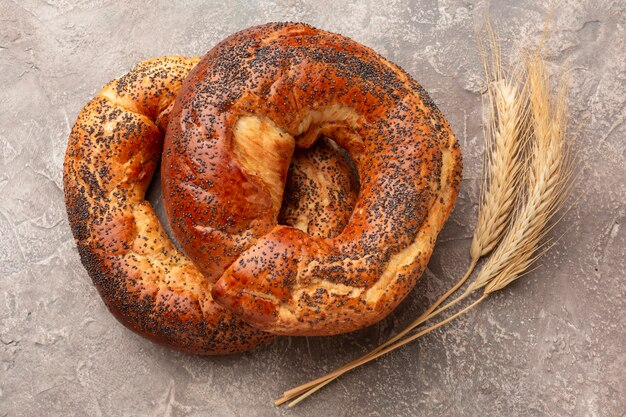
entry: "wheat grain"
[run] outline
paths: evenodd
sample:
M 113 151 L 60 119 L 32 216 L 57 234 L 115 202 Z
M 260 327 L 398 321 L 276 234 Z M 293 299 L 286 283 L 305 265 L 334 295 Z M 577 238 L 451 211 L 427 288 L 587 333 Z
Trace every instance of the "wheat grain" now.
M 482 189 L 478 216 L 470 248 L 470 258 L 474 264 L 482 257 L 492 251 L 501 238 L 510 220 L 512 211 L 520 189 L 517 185 L 521 178 L 524 156 L 521 151 L 528 139 L 527 110 L 525 90 L 515 71 L 507 75 L 502 69 L 499 45 L 491 25 L 487 22 L 486 26 L 489 42 L 490 60 L 487 56 L 484 46 L 480 43 L 487 82 L 487 91 L 490 115 L 485 136 L 485 144 L 484 183 Z
M 470 286 L 471 290 L 485 287 L 486 294 L 503 288 L 516 279 L 535 261 L 540 243 L 549 229 L 549 223 L 561 206 L 569 188 L 572 170 L 570 146 L 566 141 L 566 84 L 562 78 L 558 86 L 556 95 L 551 95 L 550 80 L 546 67 L 545 61 L 538 56 L 526 58 L 526 69 L 529 88 L 529 98 L 532 115 L 533 138 L 530 163 L 526 171 L 527 181 L 522 205 L 516 210 L 515 219 L 498 248 L 485 264 L 475 281 Z

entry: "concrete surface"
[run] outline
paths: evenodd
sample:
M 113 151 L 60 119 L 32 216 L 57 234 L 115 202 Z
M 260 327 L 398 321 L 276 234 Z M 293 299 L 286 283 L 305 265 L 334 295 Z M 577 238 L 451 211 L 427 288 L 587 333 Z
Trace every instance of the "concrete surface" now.
M 625 416 L 626 404 L 626 93 L 626 5 L 622 0 L 556 1 L 549 59 L 555 65 L 570 63 L 572 120 L 582 133 L 578 144 L 579 172 L 569 210 L 552 236 L 563 236 L 538 269 L 459 320 L 380 361 L 346 376 L 294 410 L 274 408 L 272 402 L 282 391 L 354 358 L 400 329 L 464 270 L 478 195 L 482 149 L 481 106 L 481 69 L 474 41 L 474 28 L 489 9 L 503 36 L 506 55 L 523 39 L 538 40 L 549 2 L 514 1 L 488 3 L 469 1 L 340 1 L 264 0 L 260 2 L 200 1 L 195 2 L 74 0 L 0 0 L 0 377 L 0 416 L 275 416 Z M 374 327 L 353 334 L 329 338 L 282 338 L 263 350 L 234 357 L 202 358 L 169 351 L 128 332 L 107 312 L 80 263 L 66 219 L 62 190 L 62 165 L 68 132 L 79 109 L 109 80 L 122 74 L 139 60 L 166 54 L 200 54 L 237 29 L 273 20 L 300 20 L 347 35 L 370 46 L 403 67 L 423 84 L 448 117 L 461 142 L 466 163 L 459 202 L 438 243 L 427 272 L 409 299 L 390 317 Z

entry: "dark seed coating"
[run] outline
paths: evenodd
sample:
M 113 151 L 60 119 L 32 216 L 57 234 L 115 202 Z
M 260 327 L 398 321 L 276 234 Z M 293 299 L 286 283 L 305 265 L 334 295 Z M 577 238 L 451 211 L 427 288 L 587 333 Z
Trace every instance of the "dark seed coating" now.
M 64 189 L 68 216 L 82 261 L 109 310 L 128 328 L 157 342 L 176 349 L 199 354 L 222 354 L 248 350 L 271 339 L 271 335 L 249 326 L 215 303 L 211 296 L 211 285 L 191 262 L 173 246 L 144 195 L 162 152 L 163 132 L 169 117 L 169 110 L 184 78 L 197 62 L 197 58 L 166 57 L 142 62 L 126 75 L 106 86 L 80 113 L 70 135 L 64 166 Z
M 198 58 L 166 57 L 142 62 L 126 75 L 108 85 L 82 110 L 71 133 L 65 161 L 64 184 L 68 215 L 82 261 L 111 312 L 124 324 L 132 330 L 169 347 L 198 354 L 221 354 L 247 350 L 272 338 L 269 334 L 251 328 L 211 299 L 211 285 L 190 261 L 173 246 L 143 195 L 160 157 L 164 130 L 168 123 L 171 106 L 184 78 L 197 62 Z M 328 142 L 321 142 L 316 148 L 299 153 L 292 163 L 289 183 L 294 192 L 284 201 L 282 214 L 284 223 L 295 222 L 301 215 L 309 218 L 309 228 L 321 236 L 339 233 L 347 221 L 358 192 L 353 181 L 353 173 L 347 171 L 345 156 Z M 306 176 L 312 168 L 331 180 L 322 183 Z M 334 218 L 324 214 L 324 204 L 334 205 Z
M 350 331 L 374 323 L 394 309 L 414 285 L 428 262 L 437 236 L 454 205 L 461 177 L 461 152 L 447 122 L 426 93 L 409 75 L 368 48 L 340 35 L 328 33 L 303 24 L 277 23 L 246 29 L 227 38 L 208 53 L 186 79 L 174 107 L 165 143 L 163 162 L 164 199 L 173 230 L 188 255 L 210 280 L 217 281 L 212 290 L 213 298 L 253 326 L 278 334 L 322 335 Z M 276 161 L 288 165 L 295 147 L 310 147 L 321 133 L 329 136 L 350 154 L 359 173 L 360 193 L 353 212 L 342 233 L 331 237 L 312 236 L 294 227 L 277 226 L 278 213 L 268 181 L 257 174 L 266 168 L 261 161 Z M 269 153 L 242 157 L 237 148 L 240 139 L 235 132 L 245 116 L 271 122 L 276 136 L 294 138 Z M 285 169 L 276 168 L 282 190 Z

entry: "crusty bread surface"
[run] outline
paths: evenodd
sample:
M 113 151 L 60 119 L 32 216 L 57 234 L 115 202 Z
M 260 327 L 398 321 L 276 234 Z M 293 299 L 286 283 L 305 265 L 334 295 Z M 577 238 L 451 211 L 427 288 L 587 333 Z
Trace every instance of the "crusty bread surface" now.
M 162 177 L 165 205 L 175 235 L 190 258 L 213 284 L 212 295 L 217 302 L 253 326 L 275 334 L 296 335 L 328 335 L 351 331 L 374 323 L 389 314 L 411 290 L 427 265 L 437 236 L 452 209 L 459 188 L 461 173 L 461 150 L 447 122 L 422 87 L 405 72 L 370 49 L 342 36 L 297 23 L 274 23 L 243 30 L 222 41 L 203 58 L 186 79 L 174 106 L 165 141 Z M 288 169 L 296 149 L 310 148 L 321 135 L 330 137 L 352 157 L 358 173 L 360 190 L 352 212 L 341 232 L 332 236 L 315 236 L 298 225 L 278 225 Z

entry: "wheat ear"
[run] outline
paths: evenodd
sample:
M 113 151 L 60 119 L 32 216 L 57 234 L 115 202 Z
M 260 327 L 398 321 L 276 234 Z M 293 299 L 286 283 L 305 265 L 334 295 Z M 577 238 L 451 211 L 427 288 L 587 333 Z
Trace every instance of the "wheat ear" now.
M 475 280 L 469 285 L 468 292 L 483 287 L 486 294 L 503 288 L 522 274 L 535 261 L 540 243 L 550 229 L 549 223 L 561 206 L 571 184 L 572 166 L 571 147 L 566 141 L 567 108 L 566 99 L 567 88 L 564 79 L 560 79 L 556 95 L 551 95 L 550 81 L 545 62 L 539 55 L 526 58 L 527 79 L 530 91 L 529 99 L 532 118 L 533 139 L 531 149 L 531 161 L 526 173 L 527 178 L 522 205 L 516 211 L 515 220 L 498 248 L 487 261 Z
M 517 73 L 505 74 L 502 68 L 499 45 L 491 25 L 486 23 L 491 55 L 491 66 L 485 52 L 485 47 L 481 47 L 488 87 L 489 109 L 491 113 L 485 136 L 485 160 L 483 176 L 487 182 L 483 186 L 478 216 L 470 248 L 470 257 L 473 263 L 492 251 L 499 241 L 508 225 L 515 202 L 520 190 L 518 186 L 521 176 L 524 158 L 521 151 L 528 139 L 527 108 L 524 89 Z

